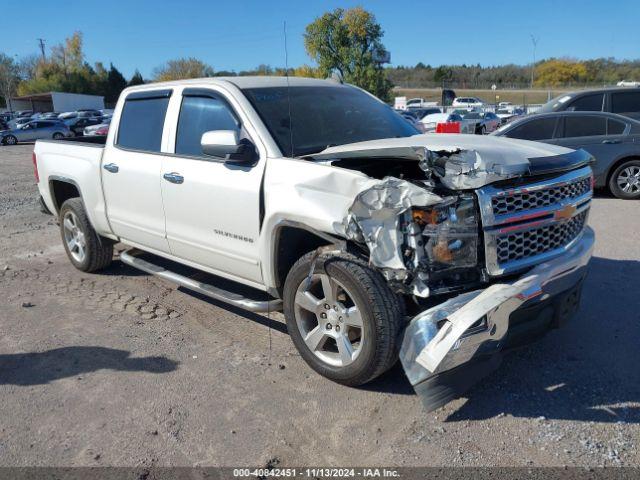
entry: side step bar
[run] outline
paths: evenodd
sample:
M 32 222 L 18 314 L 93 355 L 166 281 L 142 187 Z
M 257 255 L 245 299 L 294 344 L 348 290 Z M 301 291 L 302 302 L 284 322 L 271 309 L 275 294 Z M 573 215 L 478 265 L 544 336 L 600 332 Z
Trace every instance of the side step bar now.
M 238 294 L 224 290 L 209 284 L 201 282 L 168 270 L 160 266 L 137 257 L 135 253 L 143 253 L 134 249 L 125 251 L 120 254 L 120 260 L 124 263 L 147 273 L 154 275 L 211 298 L 253 312 L 270 312 L 282 310 L 282 301 L 278 299 L 268 300 L 262 301 L 249 299 Z

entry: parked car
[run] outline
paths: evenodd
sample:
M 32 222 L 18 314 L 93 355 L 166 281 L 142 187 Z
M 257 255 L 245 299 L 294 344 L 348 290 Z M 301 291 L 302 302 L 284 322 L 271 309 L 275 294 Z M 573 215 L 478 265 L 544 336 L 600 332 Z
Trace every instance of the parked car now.
M 564 111 L 600 111 L 614 113 L 630 117 L 636 119 L 640 119 L 640 89 L 621 87 L 623 88 L 604 88 L 572 92 L 561 95 L 551 100 L 541 107 L 538 113 L 546 113 Z
M 413 98 L 406 101 L 406 108 L 408 109 L 421 108 L 426 107 L 433 106 L 437 104 L 437 102 L 433 101 L 426 101 L 425 99 L 421 98 Z
M 472 107 L 484 107 L 487 103 L 476 97 L 458 97 L 453 100 L 452 106 L 455 107 L 471 108 Z
M 476 122 L 463 119 L 463 117 L 456 113 L 436 113 L 424 116 L 420 121 L 423 125 L 423 131 L 426 133 L 435 131 L 438 123 L 448 123 L 457 122 L 461 124 L 460 133 L 475 133 L 475 128 Z
M 10 129 L 18 128 L 32 121 L 30 117 L 17 117 L 8 122 L 8 125 Z
M 0 131 L 8 129 L 8 125 L 1 116 L 0 118 Z
M 519 118 L 525 114 L 523 109 L 520 108 L 506 109 L 499 108 L 496 112 L 496 114 L 499 118 L 502 126 L 503 125 L 516 119 Z
M 600 112 L 563 112 L 531 115 L 500 128 L 494 135 L 518 139 L 539 141 L 576 149 L 583 149 L 592 154 L 596 161 L 593 169 L 596 187 L 607 187 L 617 198 L 630 199 L 640 199 L 640 122 L 620 115 Z
M 74 118 L 69 119 L 65 119 L 64 122 L 69 128 L 75 136 L 82 136 L 84 131 L 85 127 L 102 124 L 103 122 L 102 117 L 83 117 L 79 116 Z
M 474 126 L 473 129 L 474 133 L 479 134 L 486 134 L 495 131 L 500 125 L 500 118 L 492 112 L 470 112 L 463 115 L 463 120 L 468 121 L 473 121 Z
M 556 146 L 488 136 L 462 135 L 421 135 L 387 105 L 355 87 L 317 79 L 248 76 L 170 82 L 126 88 L 121 95 L 116 112 L 118 135 L 108 135 L 103 147 L 75 142 L 37 141 L 33 154 L 38 188 L 48 209 L 58 216 L 62 242 L 72 266 L 84 272 L 103 270 L 112 262 L 115 242 L 128 246 L 118 257 L 121 262 L 228 304 L 254 311 L 283 310 L 289 335 L 304 361 L 317 372 L 336 382 L 356 387 L 378 377 L 400 358 L 408 378 L 429 410 L 445 404 L 499 365 L 503 350 L 531 341 L 545 331 L 562 324 L 575 313 L 595 238 L 587 223 L 591 194 L 590 154 Z M 243 284 L 244 291 L 218 285 L 219 277 L 201 277 L 203 271 Z M 509 209 L 503 198 L 530 198 Z M 163 257 L 185 266 L 177 269 L 162 261 Z
M 415 128 L 416 128 L 422 132 L 421 126 L 422 128 L 422 126 L 416 116 L 413 112 L 412 110 L 405 110 L 395 109 L 396 112 L 401 116 Z
M 416 115 L 417 120 L 422 120 L 425 116 L 433 114 L 442 113 L 442 110 L 438 107 L 429 107 L 425 108 L 419 108 L 411 109 L 411 112 Z
M 100 125 L 99 128 L 91 133 L 90 136 L 106 136 L 108 133 L 109 129 L 109 125 Z
M 58 118 L 62 120 L 69 120 L 77 118 L 101 118 L 102 116 L 101 112 L 94 110 L 80 110 L 78 111 L 66 112 L 59 114 Z
M 59 112 L 43 112 L 45 113 L 41 113 L 38 118 L 41 119 L 58 119 L 59 115 Z
M 0 132 L 0 144 L 9 145 L 14 145 L 20 142 L 26 142 L 41 139 L 61 139 L 72 136 L 72 134 L 68 127 L 63 122 L 48 120 L 37 120 L 28 122 L 19 127 Z
M 622 80 L 617 83 L 617 86 L 622 87 L 640 87 L 640 82 L 638 81 L 630 81 Z
M 96 135 L 102 135 L 95 132 L 99 131 L 97 130 L 102 130 L 106 128 L 107 132 L 111 121 L 111 117 L 106 119 L 103 116 L 101 123 L 86 126 L 83 131 L 83 135 L 87 136 Z

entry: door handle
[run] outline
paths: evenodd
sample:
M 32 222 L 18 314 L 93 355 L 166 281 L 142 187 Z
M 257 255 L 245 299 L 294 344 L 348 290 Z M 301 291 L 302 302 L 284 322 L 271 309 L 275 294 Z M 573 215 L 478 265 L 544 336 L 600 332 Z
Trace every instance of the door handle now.
M 622 142 L 619 140 L 603 140 L 602 143 L 605 144 L 619 144 Z
M 174 172 L 170 172 L 172 173 L 165 173 L 163 176 L 164 179 L 172 183 L 177 184 L 182 184 L 184 181 L 184 177 L 180 175 L 181 174 Z
M 110 164 L 106 164 L 102 167 L 106 170 L 112 173 L 118 173 L 119 169 L 118 165 L 113 163 L 108 163 Z

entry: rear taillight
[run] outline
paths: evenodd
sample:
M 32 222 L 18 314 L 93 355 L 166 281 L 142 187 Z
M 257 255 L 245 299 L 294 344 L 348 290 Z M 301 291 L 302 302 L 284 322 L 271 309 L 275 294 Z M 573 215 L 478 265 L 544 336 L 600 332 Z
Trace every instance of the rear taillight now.
M 34 168 L 34 172 L 35 178 L 37 183 L 39 183 L 39 176 L 37 162 L 37 158 L 35 152 L 33 152 L 32 157 L 33 164 Z

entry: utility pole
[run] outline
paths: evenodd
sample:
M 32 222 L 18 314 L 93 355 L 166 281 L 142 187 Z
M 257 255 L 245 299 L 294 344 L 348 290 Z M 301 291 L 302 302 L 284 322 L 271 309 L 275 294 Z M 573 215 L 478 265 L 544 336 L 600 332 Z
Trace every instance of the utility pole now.
M 40 51 L 41 51 L 42 59 L 45 60 L 45 40 L 41 38 L 36 39 L 38 40 Z
M 530 87 L 532 90 L 534 83 L 534 75 L 536 59 L 536 50 L 539 39 L 539 37 L 535 37 L 532 33 L 531 35 L 531 39 L 533 46 L 533 62 L 531 68 L 531 82 Z

